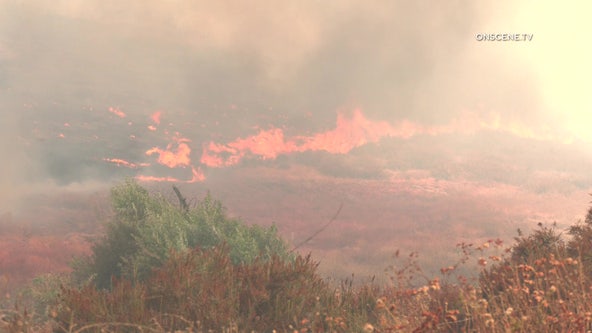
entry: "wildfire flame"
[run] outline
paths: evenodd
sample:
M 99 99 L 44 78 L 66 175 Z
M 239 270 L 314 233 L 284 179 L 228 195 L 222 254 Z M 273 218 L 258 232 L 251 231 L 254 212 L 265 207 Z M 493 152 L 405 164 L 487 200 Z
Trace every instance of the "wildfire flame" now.
M 340 114 L 338 116 L 335 129 L 310 136 L 296 136 L 292 138 L 286 139 L 282 129 L 274 128 L 267 130 L 261 130 L 258 134 L 245 138 L 240 138 L 226 144 L 211 142 L 204 144 L 200 162 L 210 167 L 221 167 L 234 165 L 238 163 L 247 155 L 257 156 L 262 159 L 275 159 L 278 155 L 296 152 L 313 151 L 324 151 L 335 154 L 345 154 L 357 147 L 373 142 L 378 142 L 382 137 L 395 136 L 406 138 L 415 135 L 418 129 L 405 123 L 396 128 L 385 122 L 377 122 L 368 120 L 360 110 L 355 110 L 350 117 Z
M 192 183 L 205 180 L 205 176 L 200 168 L 191 165 L 191 149 L 188 144 L 190 140 L 182 137 L 177 131 L 174 136 L 173 142 L 169 143 L 165 149 L 154 147 L 145 152 L 146 156 L 158 155 L 156 162 L 170 168 L 183 168 L 190 167 L 192 176 L 191 179 L 185 180 L 169 176 L 165 177 L 161 177 L 146 175 L 137 175 L 135 178 L 141 181 L 158 182 L 177 182 Z M 151 163 L 135 163 L 119 158 L 103 158 L 104 161 L 115 164 L 119 166 L 135 169 L 151 166 Z M 157 111 L 149 117 L 156 125 L 160 124 L 161 111 Z M 110 107 L 109 112 L 113 113 L 122 118 L 126 115 L 118 109 Z M 148 129 L 152 131 L 156 131 L 156 126 L 149 124 Z M 130 139 L 135 139 L 135 135 L 130 135 Z M 168 135 L 168 130 L 164 133 Z M 127 125 L 131 125 L 130 121 Z
M 135 163 L 127 161 L 122 159 L 116 158 L 104 158 L 103 160 L 110 163 L 117 164 L 118 166 L 122 166 L 135 169 L 141 167 L 145 167 L 150 165 L 150 163 Z
M 141 175 L 135 176 L 139 181 L 152 182 L 176 182 L 191 183 L 200 182 L 205 180 L 205 176 L 200 168 L 196 168 L 191 165 L 192 174 L 192 178 L 189 180 L 183 180 L 173 177 L 160 177 Z
M 114 107 L 109 107 L 108 110 L 111 114 L 112 113 L 121 118 L 125 118 L 126 116 L 126 114 L 118 108 Z
M 147 128 L 151 131 L 155 131 L 157 130 L 157 126 L 159 125 L 161 121 L 161 117 L 162 113 L 161 111 L 155 111 L 150 117 L 150 118 L 154 124 L 152 125 L 147 126 Z
M 359 147 L 368 143 L 379 141 L 382 137 L 395 136 L 407 137 L 409 133 L 403 132 L 399 133 L 396 129 L 386 122 L 376 122 L 368 120 L 360 110 L 355 110 L 351 118 L 348 118 L 341 114 L 339 114 L 337 119 L 336 128 L 333 130 L 318 134 L 311 137 L 300 137 L 296 139 L 304 143 L 299 146 L 297 151 L 319 151 L 321 150 L 336 154 L 346 154 L 354 148 Z
M 191 162 L 190 154 L 192 149 L 187 144 L 190 140 L 183 138 L 177 138 L 174 142 L 169 144 L 165 150 L 161 149 L 157 147 L 154 147 L 146 152 L 146 155 L 150 156 L 154 154 L 159 154 L 157 162 L 168 167 L 173 168 L 181 166 L 183 167 L 190 166 Z M 172 149 L 176 143 L 176 149 Z
M 157 111 L 153 113 L 150 118 L 156 125 L 158 125 L 160 124 L 160 120 L 162 113 L 161 111 Z
M 368 120 L 361 110 L 357 109 L 350 114 L 338 114 L 334 129 L 310 135 L 286 137 L 282 128 L 272 128 L 260 131 L 256 134 L 224 143 L 211 141 L 203 144 L 199 163 L 203 166 L 214 168 L 226 167 L 238 164 L 245 158 L 258 158 L 264 160 L 272 160 L 283 154 L 311 151 L 323 151 L 333 154 L 346 154 L 357 147 L 376 142 L 386 137 L 409 138 L 418 135 L 437 135 L 449 133 L 472 133 L 479 130 L 505 130 L 517 135 L 536 137 L 541 136 L 526 132 L 520 127 L 501 123 L 499 119 L 485 120 L 468 116 L 457 119 L 446 125 L 426 126 L 408 121 L 402 121 L 393 125 L 385 121 Z M 138 174 L 137 179 L 143 181 L 185 182 L 190 183 L 206 180 L 201 167 L 193 165 L 191 158 L 191 140 L 183 137 L 176 131 L 173 140 L 163 149 L 156 146 L 144 152 L 148 156 L 155 156 L 158 164 L 171 168 L 190 168 L 192 176 L 190 180 L 183 180 L 173 177 L 159 177 Z M 150 167 L 150 163 L 135 163 L 115 158 L 106 158 L 105 161 L 130 168 Z M 154 125 L 147 126 L 149 130 L 156 131 L 156 125 L 160 124 L 161 111 L 156 111 L 150 117 Z M 124 113 L 117 109 L 110 107 L 109 112 L 125 117 Z M 170 132 L 166 129 L 163 133 L 168 136 Z
M 244 138 L 240 138 L 225 144 L 212 141 L 203 145 L 200 163 L 205 166 L 217 168 L 235 165 L 244 158 L 253 156 L 265 160 L 275 159 L 282 154 L 310 151 L 324 151 L 335 154 L 345 154 L 357 147 L 373 142 L 378 142 L 382 137 L 394 136 L 406 138 L 425 131 L 411 123 L 404 122 L 395 127 L 384 121 L 380 122 L 368 120 L 360 110 L 354 110 L 351 115 L 338 114 L 335 129 L 309 136 L 297 136 L 286 138 L 282 129 L 276 128 L 261 130 L 257 134 Z M 191 159 L 191 140 L 184 138 L 177 132 L 172 142 L 167 145 L 165 149 L 154 147 L 144 152 L 148 156 L 157 155 L 156 162 L 170 168 L 191 168 L 192 178 L 184 181 L 174 177 L 160 177 L 144 175 L 137 175 L 137 179 L 143 181 L 194 182 L 206 180 L 202 168 L 193 166 Z M 135 163 L 115 158 L 105 159 L 105 161 L 130 168 L 149 167 L 150 163 Z M 154 123 L 160 123 L 161 112 L 157 111 L 150 117 Z M 149 129 L 157 129 L 151 125 Z
M 292 151 L 296 151 L 297 146 L 292 142 L 285 142 L 283 131 L 280 129 L 272 129 L 270 130 L 262 131 L 257 135 L 242 139 L 238 139 L 227 144 L 219 144 L 212 142 L 204 146 L 201 158 L 201 163 L 211 167 L 220 167 L 233 165 L 238 163 L 245 156 L 247 152 L 259 156 L 263 159 L 274 159 L 280 154 L 284 154 Z M 225 159 L 223 155 L 229 155 Z

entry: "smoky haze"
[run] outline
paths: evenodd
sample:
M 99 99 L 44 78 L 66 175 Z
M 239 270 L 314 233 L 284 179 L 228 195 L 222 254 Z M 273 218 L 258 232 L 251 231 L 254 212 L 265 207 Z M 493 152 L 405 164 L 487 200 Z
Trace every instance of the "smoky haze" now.
M 473 36 L 480 22 L 487 19 L 493 4 L 472 5 L 459 2 L 452 6 L 400 2 L 359 4 L 342 2 L 338 5 L 322 5 L 311 2 L 288 6 L 263 2 L 240 5 L 227 2 L 135 2 L 69 1 L 24 3 L 15 1 L 2 1 L 3 101 L 5 112 L 19 113 L 18 120 L 30 132 L 20 131 L 26 140 L 52 140 L 63 131 L 58 128 L 67 122 L 73 128 L 82 123 L 87 136 L 101 136 L 82 151 L 76 151 L 81 142 L 56 145 L 46 142 L 38 152 L 33 146 L 29 155 L 40 170 L 40 177 L 49 177 L 59 183 L 80 182 L 94 178 L 105 179 L 109 173 L 91 161 L 120 149 L 120 157 L 139 159 L 143 152 L 140 145 L 126 142 L 134 127 L 108 123 L 106 109 L 116 106 L 126 113 L 128 122 L 145 122 L 150 113 L 163 109 L 165 120 L 188 130 L 183 134 L 199 144 L 211 138 L 229 139 L 251 134 L 253 127 L 283 126 L 297 134 L 321 131 L 332 127 L 338 111 L 361 107 L 370 118 L 393 122 L 407 120 L 431 124 L 444 124 L 467 117 L 488 119 L 501 116 L 502 122 L 541 122 L 539 101 L 532 75 L 517 64 L 505 63 L 490 53 L 476 51 Z M 110 151 L 101 151 L 105 144 L 112 146 Z
M 457 1 L 447 3 L 395 1 L 283 2 L 255 1 L 101 1 L 97 0 L 23 1 L 0 0 L 0 148 L 5 159 L 0 170 L 1 212 L 15 211 L 31 193 L 103 188 L 130 176 L 147 182 L 203 183 L 222 197 L 233 212 L 255 222 L 297 223 L 312 218 L 311 225 L 285 227 L 295 238 L 301 237 L 332 212 L 312 202 L 299 202 L 299 197 L 308 195 L 294 178 L 319 182 L 306 190 L 327 194 L 327 208 L 345 200 L 358 215 L 344 210 L 344 219 L 353 225 L 375 217 L 380 224 L 409 223 L 416 212 L 370 216 L 408 201 L 410 207 L 449 216 L 439 223 L 447 225 L 458 216 L 409 199 L 438 197 L 437 206 L 474 205 L 477 200 L 492 200 L 477 212 L 501 212 L 500 221 L 560 220 L 566 223 L 585 211 L 586 193 L 591 186 L 589 140 L 571 131 L 563 111 L 548 103 L 546 78 L 532 62 L 539 57 L 531 50 L 551 42 L 537 23 L 525 24 L 509 15 L 528 4 Z M 519 43 L 486 43 L 475 40 L 476 33 L 534 33 L 534 41 Z M 383 202 L 373 211 L 357 208 L 351 193 L 358 193 L 359 205 L 373 201 L 372 192 Z M 280 209 L 300 203 L 302 212 L 285 217 Z M 473 223 L 468 236 L 486 237 L 467 216 L 466 225 Z M 230 190 L 233 186 L 249 192 L 252 203 Z M 394 192 L 405 198 L 395 204 L 384 193 Z M 270 205 L 277 205 L 278 212 L 263 215 Z M 585 206 L 575 212 L 569 200 Z M 552 197 L 556 205 L 543 204 Z M 447 231 L 463 234 L 452 226 Z M 328 252 L 327 259 L 339 261 Z M 521 196 L 526 203 L 514 203 Z

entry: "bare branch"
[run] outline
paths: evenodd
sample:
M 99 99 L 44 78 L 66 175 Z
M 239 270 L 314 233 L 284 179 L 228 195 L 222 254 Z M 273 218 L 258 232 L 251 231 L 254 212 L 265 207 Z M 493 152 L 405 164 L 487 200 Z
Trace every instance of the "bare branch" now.
M 181 207 L 183 211 L 187 213 L 189 211 L 189 207 L 186 200 L 182 195 L 179 190 L 175 185 L 172 185 L 174 191 L 177 196 Z
M 324 225 L 314 233 L 296 246 L 290 251 L 290 253 L 294 252 L 294 251 L 310 241 L 319 234 L 327 228 L 330 224 L 334 222 L 340 213 L 341 210 L 343 206 L 343 202 L 342 202 L 333 217 Z

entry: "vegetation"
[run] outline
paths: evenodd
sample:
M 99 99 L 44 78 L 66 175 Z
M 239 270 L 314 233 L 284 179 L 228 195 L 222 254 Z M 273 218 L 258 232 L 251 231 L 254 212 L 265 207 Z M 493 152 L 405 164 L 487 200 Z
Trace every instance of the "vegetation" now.
M 149 277 L 153 269 L 161 266 L 167 259 L 171 250 L 182 251 L 198 247 L 206 249 L 225 243 L 229 245 L 229 256 L 234 264 L 250 263 L 259 257 L 268 259 L 275 255 L 287 260 L 291 260 L 286 243 L 278 237 L 276 227 L 264 228 L 256 225 L 248 226 L 235 219 L 226 216 L 222 204 L 208 195 L 192 209 L 179 208 L 159 195 L 152 195 L 132 179 L 112 189 L 111 196 L 114 213 L 113 220 L 107 224 L 105 236 L 94 244 L 91 257 L 76 263 L 76 280 L 80 282 L 91 279 L 98 288 L 112 288 L 112 277 L 143 281 Z
M 506 247 L 501 240 L 490 240 L 481 244 L 456 244 L 460 256 L 457 262 L 442 268 L 438 276 L 426 276 L 417 263 L 418 254 L 396 255 L 394 264 L 389 268 L 390 282 L 383 286 L 372 282 L 356 286 L 351 279 L 332 285 L 317 273 L 318 264 L 310 256 L 292 255 L 274 227 L 248 226 L 225 215 L 222 204 L 208 196 L 192 208 L 179 207 L 158 195 L 153 195 L 133 181 L 128 181 L 112 190 L 114 217 L 106 227 L 105 236 L 94 244 L 91 257 L 77 262 L 73 277 L 47 275 L 36 278 L 26 291 L 36 304 L 25 309 L 21 305 L 5 311 L 1 323 L 8 332 L 45 331 L 68 332 L 466 332 L 584 332 L 592 329 L 592 208 L 584 221 L 573 226 L 563 235 L 553 226 L 542 225 L 528 236 L 520 232 L 511 246 Z M 470 278 L 459 273 L 467 265 L 476 267 L 477 275 Z

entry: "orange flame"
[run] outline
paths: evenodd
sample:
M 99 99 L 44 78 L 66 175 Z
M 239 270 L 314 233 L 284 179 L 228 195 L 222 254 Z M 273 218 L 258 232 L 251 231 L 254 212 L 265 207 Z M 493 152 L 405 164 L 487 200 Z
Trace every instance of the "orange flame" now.
M 174 182 L 191 183 L 200 182 L 205 180 L 205 176 L 200 168 L 196 168 L 191 165 L 192 173 L 192 178 L 189 180 L 181 180 L 177 178 L 173 177 L 160 177 L 140 175 L 135 177 L 138 181 L 153 182 Z
M 136 168 L 149 166 L 151 164 L 149 163 L 135 163 L 127 161 L 122 159 L 114 158 L 104 158 L 103 160 L 107 162 L 117 164 L 117 166 L 122 166 L 135 169 Z
M 468 134 L 481 130 L 505 131 L 520 136 L 545 140 L 552 140 L 558 138 L 549 133 L 539 133 L 515 123 L 502 122 L 498 115 L 492 120 L 466 115 L 447 124 L 432 126 L 427 126 L 404 120 L 392 125 L 387 122 L 368 120 L 360 110 L 354 110 L 350 115 L 338 114 L 335 128 L 327 131 L 306 136 L 286 137 L 283 130 L 279 128 L 260 130 L 257 134 L 225 143 L 209 142 L 202 144 L 201 164 L 209 167 L 218 168 L 235 165 L 241 162 L 243 158 L 255 157 L 264 160 L 274 159 L 283 154 L 311 151 L 323 151 L 334 154 L 345 154 L 356 148 L 369 143 L 374 143 L 386 137 L 409 138 L 418 135 L 437 135 L 458 132 Z M 175 132 L 173 140 L 164 150 L 155 146 L 144 153 L 149 156 L 159 154 L 156 160 L 159 164 L 172 168 L 191 168 L 192 176 L 190 180 L 183 180 L 173 177 L 139 176 L 135 177 L 142 181 L 160 181 L 192 183 L 205 180 L 205 176 L 201 169 L 194 166 L 191 159 L 190 139 L 182 138 L 180 132 Z M 150 163 L 134 163 L 119 159 L 106 159 L 105 161 L 130 168 L 149 167 Z M 148 129 L 154 131 L 160 123 L 162 111 L 156 111 L 150 117 L 155 125 L 149 125 Z M 109 111 L 123 118 L 125 114 L 118 109 L 110 107 Z M 169 132 L 166 128 L 163 133 L 168 136 Z M 130 139 L 135 139 L 135 135 L 130 135 Z M 65 137 L 62 132 L 58 137 Z M 63 125 L 68 127 L 69 123 Z
M 263 159 L 274 159 L 280 154 L 284 154 L 292 151 L 296 151 L 298 147 L 292 142 L 285 142 L 283 131 L 280 129 L 273 129 L 262 131 L 258 134 L 244 139 L 238 139 L 225 145 L 211 142 L 204 147 L 200 162 L 211 167 L 217 167 L 228 166 L 236 164 L 245 156 L 247 152 L 259 156 Z M 230 155 L 225 159 L 221 156 L 225 154 Z
M 203 145 L 200 160 L 201 164 L 211 167 L 219 168 L 238 164 L 243 158 L 253 156 L 265 160 L 276 159 L 279 155 L 296 152 L 315 151 L 324 151 L 335 154 L 345 154 L 355 148 L 369 143 L 376 142 L 385 137 L 395 137 L 408 138 L 418 134 L 434 135 L 451 130 L 450 126 L 438 127 L 426 127 L 406 121 L 401 122 L 394 126 L 384 121 L 374 121 L 367 119 L 360 110 L 355 110 L 349 115 L 339 114 L 334 129 L 308 136 L 297 136 L 286 138 L 282 129 L 276 128 L 261 130 L 256 134 L 245 138 L 240 138 L 225 144 L 212 141 Z M 206 180 L 202 170 L 192 165 L 191 156 L 190 140 L 182 137 L 180 133 L 175 132 L 175 139 L 164 149 L 155 146 L 144 153 L 149 156 L 158 154 L 157 163 L 172 168 L 182 168 L 191 167 L 193 177 L 189 180 L 183 180 L 173 177 L 161 177 L 140 175 L 136 178 L 142 181 L 195 182 Z M 134 163 L 119 159 L 105 159 L 105 161 L 130 168 L 137 168 L 151 165 L 148 163 Z M 154 123 L 159 124 L 161 112 L 157 111 L 150 117 Z M 156 126 L 150 125 L 148 130 L 156 130 Z
M 336 129 L 318 134 L 311 137 L 302 137 L 296 138 L 304 143 L 298 147 L 298 151 L 317 151 L 322 150 L 332 153 L 344 154 L 355 148 L 371 142 L 378 142 L 382 137 L 393 136 L 407 137 L 409 134 L 405 131 L 397 131 L 391 125 L 386 122 L 374 122 L 366 118 L 360 110 L 355 110 L 351 118 L 347 118 L 343 115 L 339 114 L 337 120 Z
M 114 107 L 109 107 L 108 110 L 110 112 L 121 118 L 125 118 L 126 116 L 127 115 L 118 108 Z
M 157 111 L 153 113 L 150 118 L 156 125 L 158 125 L 160 124 L 160 120 L 162 112 L 161 111 Z
M 197 168 L 191 165 L 191 149 L 188 144 L 191 140 L 181 137 L 180 133 L 175 132 L 175 136 L 170 144 L 164 149 L 155 146 L 144 153 L 149 156 L 158 153 L 157 162 L 170 168 L 182 167 L 181 168 L 191 167 L 191 179 L 183 180 L 173 177 L 161 177 L 145 175 L 136 175 L 137 180 L 151 182 L 175 182 L 192 183 L 205 180 L 205 176 L 200 168 Z M 117 158 L 104 158 L 103 160 L 107 162 L 117 164 L 117 166 L 121 166 L 134 169 L 150 166 L 150 163 L 136 163 Z M 162 112 L 157 110 L 150 117 L 154 124 L 147 127 L 150 131 L 156 131 L 156 125 L 160 124 Z M 114 107 L 108 107 L 110 112 L 122 118 L 126 117 L 125 113 Z M 135 135 L 131 134 L 129 139 L 136 140 Z M 132 125 L 131 120 L 128 125 Z M 164 133 L 168 135 L 168 130 Z
M 202 156 L 200 160 L 202 164 L 212 167 L 220 167 L 238 164 L 247 154 L 258 156 L 263 159 L 274 159 L 279 155 L 293 152 L 316 151 L 326 151 L 330 153 L 344 154 L 355 148 L 371 142 L 378 142 L 382 137 L 394 136 L 407 138 L 423 131 L 410 123 L 403 123 L 395 128 L 386 122 L 377 122 L 368 120 L 360 110 L 355 110 L 350 118 L 342 114 L 338 115 L 335 129 L 311 136 L 297 136 L 291 139 L 286 139 L 282 130 L 277 128 L 262 130 L 256 135 L 245 138 L 241 138 L 226 144 L 211 142 L 203 146 Z
M 187 139 L 180 138 L 175 140 L 177 146 L 175 150 L 173 150 L 173 143 L 169 144 L 165 150 L 161 149 L 157 147 L 154 147 L 146 152 L 146 155 L 150 156 L 154 154 L 159 154 L 157 162 L 168 167 L 173 168 L 180 166 L 184 167 L 190 165 L 191 161 L 190 157 L 191 149 L 186 143 L 191 141 Z

